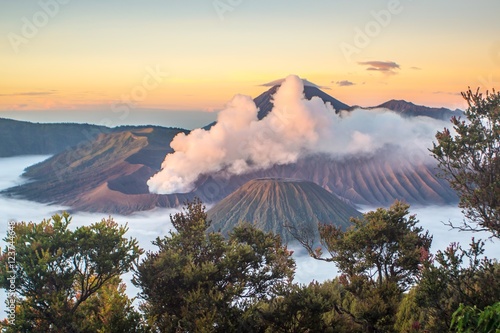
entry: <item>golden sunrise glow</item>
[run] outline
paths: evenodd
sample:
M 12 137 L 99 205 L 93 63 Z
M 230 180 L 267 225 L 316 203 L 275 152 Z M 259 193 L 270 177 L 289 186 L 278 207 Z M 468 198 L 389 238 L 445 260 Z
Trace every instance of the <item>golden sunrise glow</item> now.
M 5 36 L 0 43 L 0 61 L 2 65 L 0 79 L 0 110 L 36 110 L 67 109 L 100 110 L 129 96 L 135 106 L 177 110 L 219 110 L 234 94 L 241 93 L 254 97 L 266 90 L 262 84 L 294 73 L 325 88 L 328 93 L 346 103 L 367 106 L 380 104 L 389 99 L 402 99 L 431 106 L 464 107 L 460 93 L 469 87 L 487 89 L 497 87 L 500 79 L 500 39 L 494 32 L 500 31 L 499 20 L 490 18 L 500 11 L 498 2 L 488 1 L 480 7 L 468 8 L 466 1 L 447 1 L 438 3 L 411 3 L 403 1 L 390 13 L 387 2 L 377 1 L 343 5 L 330 3 L 315 6 L 305 15 L 306 4 L 288 5 L 286 13 L 274 12 L 262 2 L 242 4 L 222 17 L 214 9 L 198 0 L 188 4 L 166 2 L 162 4 L 124 4 L 114 1 L 104 4 L 93 1 L 61 5 L 57 14 L 28 39 L 23 17 L 30 18 L 42 9 L 38 4 L 11 4 L 2 10 L 0 16 L 0 29 Z M 394 63 L 400 66 L 387 71 L 370 69 L 366 64 L 373 61 Z M 163 75 L 160 80 L 144 85 L 148 80 L 148 69 L 158 69 Z M 121 11 L 115 11 L 115 6 L 120 6 Z M 391 14 L 385 18 L 376 15 Z

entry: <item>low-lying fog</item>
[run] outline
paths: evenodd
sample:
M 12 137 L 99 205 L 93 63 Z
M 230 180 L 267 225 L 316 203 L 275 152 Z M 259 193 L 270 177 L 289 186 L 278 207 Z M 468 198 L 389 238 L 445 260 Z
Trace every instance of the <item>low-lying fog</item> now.
M 422 226 L 430 231 L 434 236 L 432 252 L 446 248 L 450 242 L 459 242 L 465 246 L 470 242 L 471 237 L 486 238 L 487 234 L 475 234 L 451 230 L 442 223 L 449 220 L 457 224 L 461 222 L 462 218 L 460 211 L 457 207 L 447 206 L 430 206 L 424 207 L 411 208 L 411 213 L 416 214 Z M 172 209 L 157 209 L 152 211 L 135 213 L 129 216 L 114 215 L 113 219 L 120 224 L 128 223 L 129 229 L 129 236 L 137 238 L 141 247 L 147 250 L 157 250 L 151 243 L 156 237 L 166 235 L 171 228 L 169 216 L 178 210 Z M 61 206 L 54 206 L 0 196 L 0 242 L 2 249 L 6 246 L 3 239 L 6 235 L 9 220 L 38 222 L 66 208 Z M 313 280 L 323 281 L 334 277 L 336 273 L 335 264 L 317 261 L 308 257 L 300 247 L 292 245 L 297 266 L 295 278 L 297 282 L 307 283 Z M 20 175 L 27 166 L 44 160 L 48 156 L 22 156 L 24 157 L 0 158 L 0 190 L 19 184 L 25 181 Z M 104 214 L 77 213 L 73 215 L 72 226 L 88 225 L 108 216 Z M 486 255 L 491 258 L 500 258 L 500 247 L 491 241 L 486 243 Z M 123 277 L 127 283 L 129 296 L 133 297 L 137 294 L 137 290 L 130 282 L 132 274 L 130 273 Z M 0 307 L 4 307 L 5 294 L 2 290 L 0 294 Z M 363 207 L 363 212 L 374 208 Z M 4 313 L 0 313 L 0 318 L 6 317 Z

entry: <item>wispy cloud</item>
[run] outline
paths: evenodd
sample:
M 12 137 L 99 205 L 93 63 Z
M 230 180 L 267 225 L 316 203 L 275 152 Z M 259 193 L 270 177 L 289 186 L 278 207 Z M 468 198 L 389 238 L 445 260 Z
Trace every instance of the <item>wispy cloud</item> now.
M 410 69 L 415 70 L 422 70 L 422 68 L 414 66 L 413 66 L 411 67 L 410 68 Z
M 371 71 L 379 71 L 388 74 L 397 74 L 396 70 L 400 69 L 400 65 L 395 62 L 391 61 L 367 61 L 365 62 L 358 62 L 358 64 L 363 66 L 367 66 L 369 67 L 365 69 Z
M 342 80 L 340 81 L 332 81 L 332 83 L 334 83 L 339 86 L 342 87 L 355 85 L 355 83 L 347 80 Z
M 37 96 L 52 95 L 56 93 L 58 91 L 54 90 L 51 90 L 47 91 L 39 91 L 19 92 L 3 94 L 0 94 L 0 96 L 4 97 L 23 96 Z
M 457 92 L 453 92 L 439 91 L 434 91 L 433 94 L 443 94 L 448 95 L 461 96 L 461 93 Z

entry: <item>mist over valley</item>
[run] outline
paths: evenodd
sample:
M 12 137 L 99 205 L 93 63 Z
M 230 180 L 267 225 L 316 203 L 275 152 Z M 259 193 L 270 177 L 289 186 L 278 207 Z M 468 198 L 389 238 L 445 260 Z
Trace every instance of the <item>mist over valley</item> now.
M 452 230 L 442 223 L 450 221 L 458 224 L 463 218 L 459 208 L 453 205 L 433 206 L 422 206 L 418 205 L 410 208 L 411 214 L 416 214 L 421 226 L 429 230 L 434 237 L 431 251 L 445 250 L 451 242 L 458 242 L 465 246 L 469 243 L 472 237 L 481 238 L 486 238 L 490 235 L 486 233 L 474 234 Z M 166 235 L 173 229 L 170 220 L 170 214 L 175 214 L 180 209 L 157 208 L 152 210 L 143 212 L 136 212 L 128 215 L 112 214 L 113 219 L 120 224 L 127 224 L 129 228 L 127 236 L 137 238 L 141 247 L 147 251 L 157 250 L 151 243 L 155 239 Z M 6 235 L 8 221 L 32 221 L 37 223 L 44 219 L 50 218 L 54 214 L 68 210 L 70 207 L 46 204 L 15 198 L 10 198 L 0 194 L 0 221 L 0 234 Z M 322 282 L 334 278 L 337 274 L 337 270 L 334 264 L 312 259 L 298 243 L 290 242 L 289 246 L 294 252 L 293 257 L 296 261 L 297 265 L 295 281 L 306 284 L 312 281 Z M 50 156 L 45 155 L 41 156 L 25 156 L 5 158 L 0 158 L 0 191 L 12 186 L 24 183 L 28 180 L 22 177 L 23 170 L 31 165 L 45 160 Z M 105 213 L 73 212 L 71 228 L 91 224 L 109 216 Z M 494 242 L 487 242 L 485 255 L 492 258 L 500 258 L 500 248 Z M 132 273 L 128 273 L 123 278 L 127 285 L 127 294 L 134 298 L 139 290 L 131 284 Z M 360 211 L 365 212 L 375 209 L 375 206 L 359 206 Z M 5 294 L 2 290 L 0 302 L 4 302 Z M 4 249 L 5 243 L 2 238 L 0 245 Z

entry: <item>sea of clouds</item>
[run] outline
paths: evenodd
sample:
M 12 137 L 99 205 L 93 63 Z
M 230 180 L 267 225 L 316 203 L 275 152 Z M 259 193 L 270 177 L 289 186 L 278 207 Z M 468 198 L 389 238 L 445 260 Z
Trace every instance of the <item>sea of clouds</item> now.
M 442 223 L 449 221 L 460 223 L 462 219 L 460 211 L 457 207 L 447 206 L 428 206 L 411 208 L 411 213 L 416 214 L 422 226 L 430 231 L 434 236 L 432 252 L 444 249 L 452 242 L 459 242 L 465 246 L 470 242 L 472 236 L 486 238 L 488 233 L 474 234 L 452 230 Z M 157 209 L 146 212 L 138 212 L 128 216 L 113 215 L 113 217 L 118 223 L 123 224 L 127 223 L 129 228 L 128 236 L 138 239 L 140 246 L 147 251 L 153 251 L 157 249 L 150 243 L 157 237 L 163 237 L 171 230 L 170 215 L 178 211 L 177 209 Z M 29 221 L 38 222 L 68 208 L 67 207 L 37 203 L 16 198 L 8 198 L 0 195 L 0 227 L 1 247 L 6 247 L 3 239 L 6 235 L 9 221 Z M 337 272 L 334 264 L 311 259 L 299 246 L 291 244 L 290 248 L 294 250 L 294 257 L 297 263 L 295 280 L 300 283 L 308 283 L 314 280 L 321 282 L 336 276 Z M 43 160 L 48 156 L 25 156 L 21 157 L 0 158 L 0 190 L 26 182 L 21 176 L 23 170 L 28 166 Z M 74 213 L 71 225 L 73 228 L 84 225 L 89 225 L 109 216 L 105 214 L 87 213 Z M 486 247 L 486 255 L 491 258 L 500 258 L 500 248 L 497 243 L 487 242 Z M 139 291 L 131 284 L 132 272 L 122 277 L 127 282 L 127 292 L 131 297 L 135 297 Z M 0 309 L 4 307 L 5 294 L 2 290 L 0 294 Z M 374 207 L 361 207 L 362 212 L 374 209 Z M 0 317 L 6 316 L 0 312 Z

